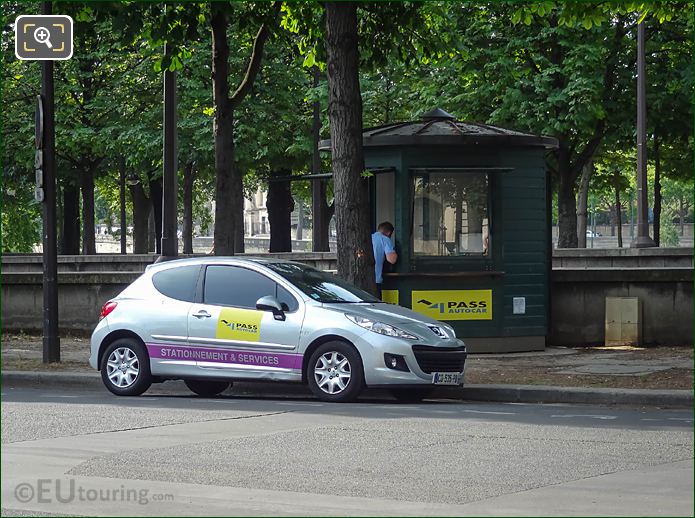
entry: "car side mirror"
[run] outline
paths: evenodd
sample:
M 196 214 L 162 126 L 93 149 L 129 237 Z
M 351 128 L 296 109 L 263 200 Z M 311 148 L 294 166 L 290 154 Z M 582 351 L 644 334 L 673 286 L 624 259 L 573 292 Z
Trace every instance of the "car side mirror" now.
M 275 319 L 284 321 L 286 317 L 283 308 L 281 304 L 276 297 L 268 295 L 269 296 L 264 296 L 258 299 L 256 303 L 256 309 L 262 311 L 269 311 L 273 313 Z

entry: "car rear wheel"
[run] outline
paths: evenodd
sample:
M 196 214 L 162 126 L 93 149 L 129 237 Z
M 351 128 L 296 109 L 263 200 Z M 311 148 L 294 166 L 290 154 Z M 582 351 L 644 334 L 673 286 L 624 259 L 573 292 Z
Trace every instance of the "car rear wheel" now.
M 202 380 L 194 380 L 189 379 L 183 381 L 189 389 L 196 394 L 203 397 L 211 397 L 219 395 L 231 385 L 231 382 Z
M 355 347 L 343 342 L 336 341 L 323 344 L 317 348 L 311 356 L 307 365 L 307 380 L 310 389 L 320 400 L 332 402 L 347 402 L 355 400 L 361 392 L 364 386 L 364 378 L 361 358 Z
M 433 391 L 432 387 L 416 387 L 410 388 L 391 389 L 390 391 L 393 397 L 400 402 L 409 403 L 414 403 L 419 402 L 431 395 Z
M 149 356 L 144 345 L 136 339 L 124 338 L 115 341 L 107 347 L 102 357 L 101 368 L 101 374 L 102 380 L 108 390 L 119 396 L 137 396 L 145 392 L 152 384 Z

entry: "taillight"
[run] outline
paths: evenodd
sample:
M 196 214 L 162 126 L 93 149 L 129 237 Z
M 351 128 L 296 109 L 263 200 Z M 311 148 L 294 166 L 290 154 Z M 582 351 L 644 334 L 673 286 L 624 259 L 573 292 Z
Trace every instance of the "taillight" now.
M 117 302 L 109 301 L 104 304 L 101 310 L 100 317 L 99 315 L 99 320 L 101 320 L 110 314 L 117 306 Z

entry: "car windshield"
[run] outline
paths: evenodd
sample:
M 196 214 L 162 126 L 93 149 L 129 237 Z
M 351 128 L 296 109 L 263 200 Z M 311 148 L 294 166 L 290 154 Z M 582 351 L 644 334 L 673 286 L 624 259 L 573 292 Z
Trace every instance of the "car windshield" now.
M 376 297 L 329 273 L 323 272 L 307 266 L 291 263 L 267 263 L 266 266 L 286 279 L 311 298 L 322 303 L 348 303 L 371 302 L 381 302 Z

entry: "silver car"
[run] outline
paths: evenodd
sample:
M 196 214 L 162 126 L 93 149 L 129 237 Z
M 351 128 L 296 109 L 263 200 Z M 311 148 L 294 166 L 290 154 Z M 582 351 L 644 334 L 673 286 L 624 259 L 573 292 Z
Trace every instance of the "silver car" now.
M 397 398 L 420 400 L 436 385 L 462 385 L 466 353 L 464 342 L 456 338 L 453 327 L 402 307 L 385 303 L 333 275 L 296 262 L 260 258 L 206 257 L 171 261 L 150 265 L 144 274 L 102 308 L 100 320 L 91 337 L 90 366 L 101 371 L 104 384 L 113 394 L 129 396 L 142 394 L 154 383 L 181 378 L 193 392 L 202 396 L 214 396 L 228 388 L 233 381 L 258 380 L 306 383 L 319 399 L 340 402 L 354 400 L 365 387 L 388 386 Z

